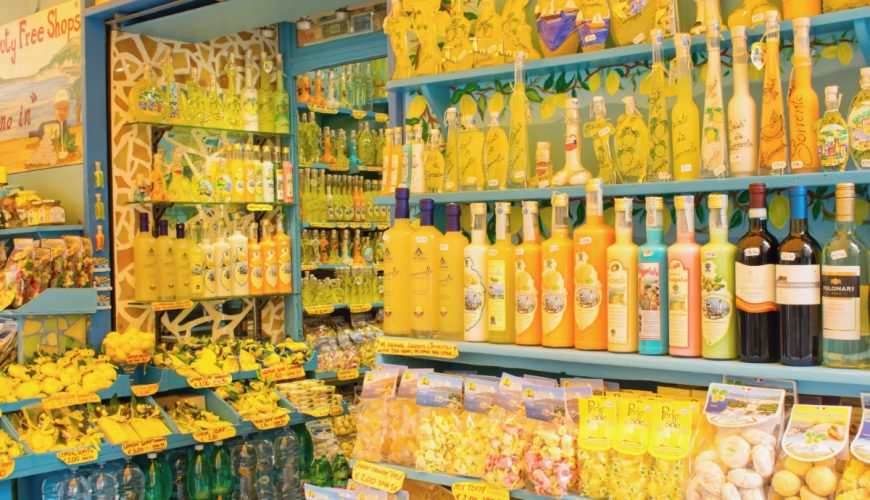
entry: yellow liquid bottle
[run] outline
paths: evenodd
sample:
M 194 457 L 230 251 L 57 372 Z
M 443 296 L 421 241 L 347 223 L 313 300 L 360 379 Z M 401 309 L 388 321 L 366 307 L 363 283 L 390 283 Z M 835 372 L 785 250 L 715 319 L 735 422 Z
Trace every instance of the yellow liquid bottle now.
M 185 236 L 185 225 L 179 222 L 176 226 L 176 237 L 174 243 L 174 250 L 176 258 L 176 300 L 183 300 L 191 298 L 191 249 L 190 242 Z
M 252 295 L 261 295 L 264 293 L 265 279 L 265 273 L 262 250 L 262 245 L 259 243 L 258 224 L 254 222 L 248 227 L 248 252 L 247 250 L 249 273 L 249 293 Z
M 445 152 L 445 163 L 443 185 L 443 191 L 448 193 L 458 191 L 460 166 L 460 156 L 459 137 L 460 131 L 457 110 L 455 107 L 447 108 L 445 115 L 445 122 L 447 129 Z
M 393 139 L 392 134 L 392 129 L 386 127 L 385 132 L 385 145 L 382 156 L 382 178 L 383 194 L 388 194 L 389 192 L 390 180 L 393 174 L 392 155 L 392 143 Z
M 672 109 L 671 115 L 673 163 L 674 175 L 675 180 L 689 180 L 698 179 L 700 164 L 700 127 L 699 112 L 693 98 L 690 51 L 690 38 L 688 34 L 678 33 L 675 37 L 675 46 L 677 53 L 673 75 L 676 79 L 676 87 L 677 99 Z
M 428 143 L 424 153 L 424 169 L 426 181 L 426 192 L 431 193 L 439 193 L 443 191 L 445 170 L 445 160 L 441 152 L 441 137 L 440 130 L 436 128 L 430 131 L 429 143 Z
M 608 334 L 607 349 L 612 352 L 637 352 L 638 346 L 637 266 L 638 246 L 632 242 L 632 198 L 617 198 L 614 203 L 615 209 L 616 240 L 607 250 L 608 269 L 607 274 L 607 322 Z
M 489 335 L 487 319 L 487 297 L 486 286 L 488 282 L 487 275 L 487 252 L 489 248 L 489 242 L 486 233 L 486 203 L 472 203 L 470 207 L 472 216 L 471 241 L 464 249 L 464 340 L 471 342 L 485 342 L 489 340 Z
M 257 180 L 255 158 L 251 146 L 246 144 L 244 147 L 243 166 L 244 170 L 244 178 L 245 186 L 244 201 L 248 203 L 252 203 L 257 201 L 256 194 L 256 186 Z
M 241 146 L 238 144 L 233 144 L 232 155 L 229 162 L 230 173 L 232 181 L 232 186 L 230 196 L 230 200 L 237 203 L 245 201 L 245 190 L 246 186 L 245 179 L 245 169 L 241 155 Z
M 528 126 L 530 117 L 529 106 L 524 77 L 524 65 L 525 53 L 521 51 L 515 54 L 514 65 L 514 83 L 508 105 L 510 116 L 507 187 L 511 189 L 521 189 L 526 188 L 530 178 L 529 159 L 529 147 Z
M 542 244 L 542 344 L 547 347 L 574 347 L 574 311 L 570 303 L 573 292 L 572 268 L 573 244 L 568 234 L 569 223 L 568 206 L 568 194 L 554 193 L 552 197 L 552 236 Z
M 281 294 L 287 294 L 291 293 L 293 288 L 292 279 L 291 237 L 285 233 L 283 216 L 279 216 L 277 222 L 275 232 L 273 239 L 277 246 L 278 254 L 278 288 L 277 292 Z
M 505 189 L 507 172 L 509 143 L 507 134 L 499 121 L 500 114 L 497 110 L 489 113 L 490 119 L 486 133 L 485 139 L 484 156 L 484 170 L 486 181 L 486 189 L 491 190 L 500 190 Z
M 441 236 L 440 232 L 434 227 L 434 203 L 432 199 L 424 199 L 419 202 L 420 214 L 420 227 L 412 234 L 411 259 L 411 277 L 410 290 L 413 314 L 411 332 L 414 337 L 423 338 L 435 338 L 439 331 L 439 294 L 435 293 L 439 286 L 439 247 Z
M 198 221 L 193 229 L 192 237 L 189 242 L 190 244 L 190 292 L 191 298 L 200 298 L 204 297 L 205 292 L 204 288 L 205 284 L 205 255 L 202 243 L 202 225 Z
M 774 175 L 787 173 L 787 155 L 788 151 L 786 138 L 784 105 L 779 65 L 779 13 L 775 10 L 765 12 L 765 38 L 764 71 L 760 125 L 758 173 L 762 175 Z
M 158 271 L 156 241 L 149 229 L 149 218 L 147 213 L 139 213 L 139 232 L 134 239 L 134 277 L 135 287 L 134 296 L 136 301 L 154 301 L 158 299 L 158 285 L 157 281 Z
M 462 233 L 460 226 L 461 207 L 456 204 L 448 204 L 445 210 L 447 219 L 446 231 L 439 244 L 439 282 L 438 286 L 439 308 L 439 339 L 460 341 L 464 339 L 464 250 L 468 241 Z
M 484 172 L 484 133 L 475 125 L 475 115 L 463 115 L 461 119 L 463 128 L 460 132 L 459 145 L 460 150 L 459 155 L 461 160 L 460 179 L 460 191 L 479 191 L 483 189 L 485 179 Z
M 541 345 L 541 245 L 538 230 L 538 214 L 539 210 L 537 201 L 524 201 L 522 205 L 523 223 L 522 235 L 523 241 L 515 250 L 516 263 L 514 295 L 515 299 L 515 315 L 516 331 L 515 342 L 520 345 Z
M 515 314 L 513 303 L 515 280 L 515 249 L 511 241 L 510 214 L 511 202 L 499 202 L 495 204 L 496 220 L 496 242 L 488 249 L 487 262 L 487 295 L 489 339 L 493 343 L 515 343 Z
M 661 29 L 656 29 L 651 31 L 652 55 L 652 64 L 650 80 L 649 110 L 647 123 L 650 141 L 649 160 L 646 182 L 668 181 L 672 178 L 671 155 L 670 122 L 668 117 L 666 88 L 669 84 L 662 52 L 663 39 L 664 35 Z
M 625 104 L 625 113 L 618 118 L 614 140 L 615 151 L 618 162 L 617 167 L 617 177 L 620 183 L 643 183 L 646 175 L 649 146 L 649 134 L 646 123 L 636 108 L 633 96 L 627 96 L 622 99 Z
M 613 126 L 606 116 L 606 106 L 603 96 L 594 96 L 591 111 L 591 119 L 583 125 L 583 129 L 584 137 L 592 139 L 594 152 L 599 165 L 598 178 L 607 183 L 614 183 L 615 169 L 610 142 L 610 137 L 616 132 Z
M 383 233 L 384 255 L 383 263 L 384 271 L 383 285 L 384 289 L 384 321 L 383 325 L 384 333 L 388 335 L 407 336 L 411 334 L 411 319 L 412 315 L 409 290 L 410 289 L 412 228 L 410 224 L 408 199 L 409 193 L 407 188 L 402 187 L 396 189 L 396 200 L 394 221 L 392 227 Z
M 809 36 L 810 18 L 804 17 L 793 20 L 794 38 L 794 54 L 792 58 L 793 76 L 790 80 L 790 84 L 788 96 L 789 122 L 790 164 L 792 173 L 810 173 L 819 171 L 820 167 L 818 151 L 816 147 L 816 132 L 815 125 L 819 118 L 819 99 L 811 83 L 812 61 L 810 50 L 810 40 Z
M 264 271 L 264 281 L 263 294 L 274 294 L 278 293 L 278 283 L 279 279 L 278 262 L 278 252 L 277 245 L 272 236 L 271 224 L 267 221 L 262 221 L 260 244 L 262 248 Z
M 156 241 L 157 261 L 158 300 L 165 301 L 170 301 L 175 300 L 176 276 L 176 263 L 173 239 L 169 237 L 168 230 L 168 221 L 164 220 L 159 220 L 159 235 Z

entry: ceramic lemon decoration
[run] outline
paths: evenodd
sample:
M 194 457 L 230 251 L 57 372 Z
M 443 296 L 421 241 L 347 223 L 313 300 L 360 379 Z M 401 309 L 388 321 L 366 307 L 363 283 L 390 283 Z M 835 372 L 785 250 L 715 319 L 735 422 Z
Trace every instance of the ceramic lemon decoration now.
M 396 80 L 412 77 L 412 68 L 409 56 L 408 42 L 406 36 L 411 27 L 411 20 L 407 17 L 406 13 L 403 9 L 401 0 L 392 0 L 390 14 L 384 19 L 384 31 L 390 38 L 390 43 L 395 59 L 395 66 L 391 79 Z
M 483 67 L 502 63 L 503 44 L 502 23 L 501 17 L 496 10 L 494 0 L 481 0 L 479 6 L 479 14 L 475 30 L 475 38 L 476 44 L 474 62 L 474 67 Z
M 447 23 L 443 30 L 444 36 L 444 44 L 442 50 L 442 67 L 445 72 L 466 70 L 472 68 L 473 62 L 473 49 L 471 33 L 471 24 L 464 14 L 464 0 L 452 0 L 451 8 Z M 436 17 L 436 22 L 441 19 Z
M 517 52 L 525 52 L 527 60 L 532 60 L 539 59 L 540 55 L 533 45 L 531 38 L 531 29 L 526 20 L 525 11 L 528 0 L 507 0 L 502 11 L 502 30 L 504 34 L 504 63 L 512 63 Z

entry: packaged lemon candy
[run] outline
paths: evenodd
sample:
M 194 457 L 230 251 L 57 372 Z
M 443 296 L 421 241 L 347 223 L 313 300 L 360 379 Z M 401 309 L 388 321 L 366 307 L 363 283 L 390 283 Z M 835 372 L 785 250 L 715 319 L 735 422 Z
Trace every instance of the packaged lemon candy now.
M 580 401 L 585 398 L 591 397 L 593 393 L 591 385 L 583 385 L 571 387 L 567 387 L 563 385 L 567 410 L 568 430 L 575 443 L 575 447 L 574 451 L 575 457 L 574 463 L 575 467 L 568 486 L 568 490 L 575 493 L 579 491 L 579 450 L 576 445 L 578 436 L 580 417 Z
M 525 409 L 527 431 L 529 442 L 525 457 L 525 471 L 527 479 L 527 489 L 538 495 L 560 498 L 567 495 L 570 482 L 576 470 L 576 438 L 570 431 L 571 423 L 568 417 L 564 389 L 557 387 L 526 385 L 523 390 L 523 397 Z
M 458 451 L 455 456 L 455 460 L 451 463 L 448 472 L 452 474 L 473 477 L 483 477 L 485 460 L 488 441 L 485 430 L 489 420 L 488 415 L 493 406 L 499 383 L 498 379 L 493 380 L 475 377 L 467 377 L 464 383 L 464 397 L 462 419 L 462 434 Z
M 388 403 L 386 420 L 395 424 L 385 426 L 387 433 L 384 440 L 384 461 L 407 466 L 413 466 L 415 462 L 415 454 L 417 449 L 418 411 L 416 400 L 418 378 L 421 374 L 432 373 L 433 369 L 407 369 L 402 372 L 396 397 Z
M 498 392 L 495 398 L 495 403 L 483 426 L 489 445 L 484 465 L 484 481 L 492 485 L 509 490 L 524 488 L 524 455 L 526 443 L 525 417 L 522 405 L 522 390 L 525 382 L 521 378 L 505 373 L 500 379 Z
M 785 392 L 780 389 L 758 388 L 715 383 L 710 385 L 704 409 L 705 418 L 712 426 L 711 432 L 694 447 L 695 454 L 692 460 L 691 471 L 685 492 L 687 500 L 715 497 L 763 499 L 772 475 L 775 453 L 781 430 Z
M 581 400 L 579 412 L 580 425 L 578 437 L 578 465 L 580 477 L 579 486 L 580 495 L 590 498 L 610 498 L 609 485 L 611 441 L 617 415 L 617 407 L 613 397 L 592 395 L 594 396 Z
M 395 397 L 396 387 L 399 371 L 394 368 L 385 368 L 368 372 L 364 375 L 363 386 L 360 396 L 360 401 L 357 407 L 357 434 L 353 452 L 353 458 L 379 462 L 383 460 L 383 444 L 386 426 L 391 425 L 390 421 L 386 419 L 386 408 L 389 401 Z
M 462 400 L 463 378 L 457 376 L 431 373 L 419 375 L 417 383 L 418 428 L 417 447 L 415 454 L 415 470 L 426 472 L 446 472 L 449 465 L 456 460 L 457 447 L 461 437 L 460 413 L 462 409 Z
M 603 379 L 579 378 L 560 378 L 560 385 L 567 388 L 572 387 L 590 387 L 593 395 L 604 395 L 605 391 L 605 383 Z
M 693 410 L 689 401 L 663 398 L 654 402 L 651 420 L 651 430 L 648 450 L 651 457 L 651 464 L 646 498 L 653 500 L 670 500 L 682 497 L 683 485 L 688 475 L 688 458 L 692 437 Z
M 846 466 L 838 489 L 837 500 L 870 499 L 870 393 L 862 393 L 862 406 L 863 410 L 858 432 L 852 442 L 850 448 L 852 458 Z
M 792 409 L 788 425 L 782 439 L 780 453 L 775 468 L 760 470 L 756 469 L 763 476 L 767 473 L 772 473 L 770 493 L 783 497 L 798 496 L 802 498 L 832 498 L 837 489 L 843 464 L 841 460 L 847 458 L 843 453 L 848 446 L 849 428 L 852 407 L 846 406 L 823 406 L 796 404 Z
M 649 398 L 644 394 L 636 394 L 628 393 L 617 399 L 617 425 L 613 435 L 609 482 L 610 497 L 629 500 L 646 498 L 650 464 L 650 458 L 647 452 L 649 440 L 650 423 L 654 400 Z

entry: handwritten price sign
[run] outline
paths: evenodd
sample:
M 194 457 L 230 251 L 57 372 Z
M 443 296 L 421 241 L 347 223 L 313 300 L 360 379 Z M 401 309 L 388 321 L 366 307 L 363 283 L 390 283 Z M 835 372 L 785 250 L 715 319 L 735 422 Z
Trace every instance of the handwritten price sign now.
M 380 354 L 406 356 L 422 356 L 449 359 L 453 359 L 457 358 L 459 354 L 458 347 L 454 344 L 442 342 L 407 339 L 390 339 L 378 337 L 376 350 Z
M 262 369 L 259 374 L 259 378 L 264 381 L 271 382 L 278 381 L 301 378 L 305 376 L 304 368 L 300 365 L 288 365 L 283 366 L 279 366 Z
M 452 492 L 456 500 L 509 500 L 509 494 L 507 490 L 478 482 L 458 482 L 453 484 L 452 488 Z
M 136 364 L 144 364 L 151 360 L 153 354 L 149 353 L 142 353 L 140 354 L 127 356 L 126 363 L 131 365 Z
M 174 301 L 156 302 L 152 303 L 152 310 L 156 312 L 172 310 L 187 309 L 193 307 L 193 302 L 190 300 L 177 300 L 179 301 Z
M 204 388 L 212 388 L 224 386 L 232 382 L 232 378 L 231 374 L 217 374 L 215 375 L 207 375 L 191 377 L 187 378 L 188 385 L 193 388 L 199 389 Z
M 98 449 L 93 447 L 87 446 L 89 447 L 82 447 L 61 451 L 57 453 L 57 458 L 68 465 L 76 465 L 94 461 L 98 459 L 99 453 Z
M 310 315 L 322 315 L 331 314 L 334 310 L 334 305 L 322 305 L 320 306 L 310 306 L 304 308 L 305 312 Z
M 362 303 L 360 304 L 350 304 L 349 307 L 351 313 L 356 313 L 367 312 L 372 309 L 372 303 Z
M 272 415 L 264 417 L 258 417 L 251 419 L 252 424 L 259 430 L 266 430 L 286 426 L 290 419 L 289 414 L 282 414 L 280 415 Z
M 385 491 L 392 494 L 396 493 L 403 485 L 405 478 L 405 474 L 403 471 L 362 460 L 357 460 L 354 465 L 352 473 L 352 478 L 359 483 L 365 486 Z
M 194 432 L 192 436 L 195 441 L 203 443 L 209 443 L 223 440 L 235 437 L 237 433 L 235 427 L 228 425 L 227 426 L 210 429 L 205 429 Z
M 97 394 L 93 393 L 84 393 L 80 394 L 63 394 L 47 397 L 42 400 L 42 409 L 49 410 L 64 408 L 72 406 L 90 403 L 99 403 L 101 400 Z
M 126 455 L 131 456 L 145 454 L 165 450 L 167 447 L 167 439 L 164 437 L 155 437 L 142 440 L 129 442 L 122 444 L 122 450 Z
M 351 380 L 359 378 L 360 374 L 359 369 L 353 368 L 355 369 L 339 370 L 337 373 L 337 380 Z
M 154 384 L 131 385 L 131 392 L 138 397 L 145 397 L 153 395 L 157 393 L 159 389 L 159 383 L 153 383 Z

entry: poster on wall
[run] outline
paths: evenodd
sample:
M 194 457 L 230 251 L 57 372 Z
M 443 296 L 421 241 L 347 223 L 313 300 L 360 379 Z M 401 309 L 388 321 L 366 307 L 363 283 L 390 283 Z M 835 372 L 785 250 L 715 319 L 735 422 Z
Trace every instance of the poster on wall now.
M 10 173 L 82 163 L 82 109 L 81 0 L 71 0 L 22 18 L 0 25 L 0 166 L 5 166 Z

